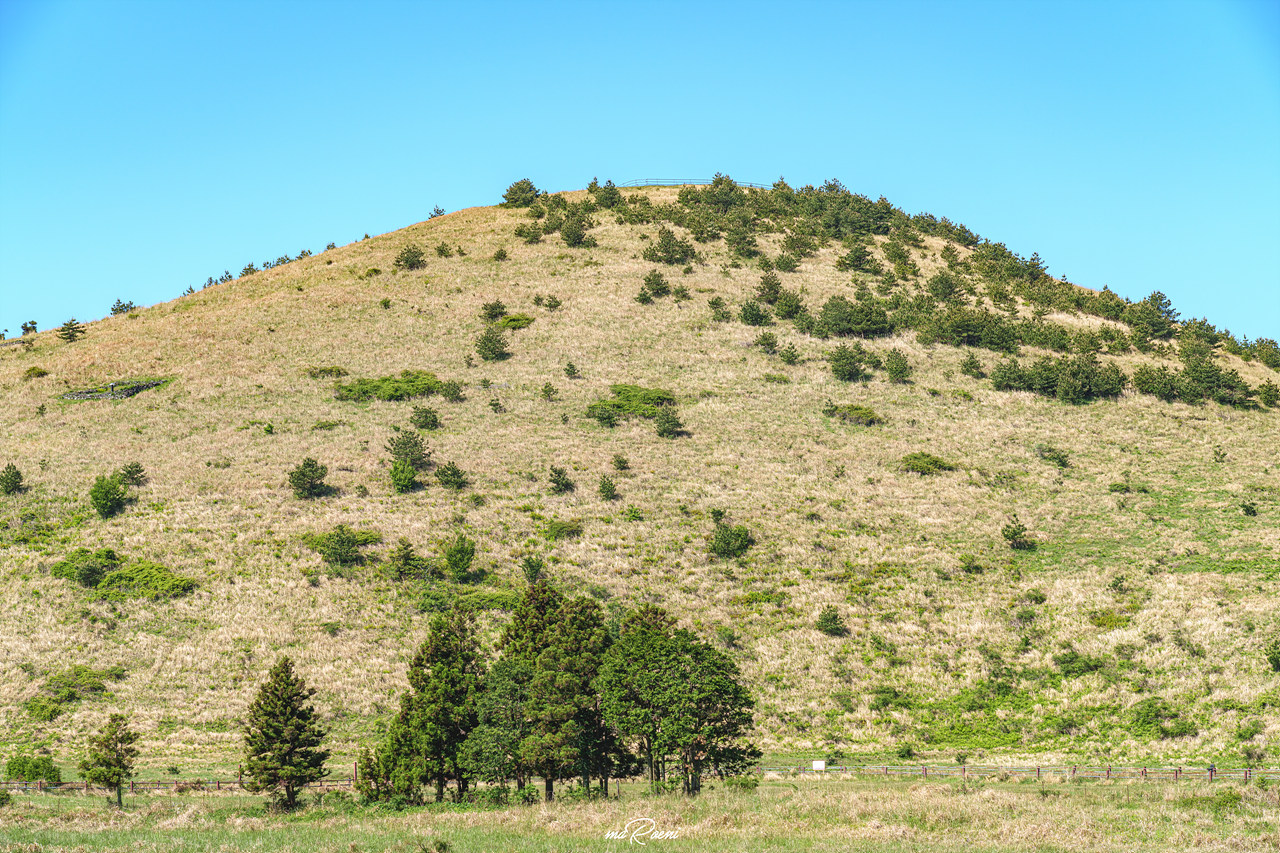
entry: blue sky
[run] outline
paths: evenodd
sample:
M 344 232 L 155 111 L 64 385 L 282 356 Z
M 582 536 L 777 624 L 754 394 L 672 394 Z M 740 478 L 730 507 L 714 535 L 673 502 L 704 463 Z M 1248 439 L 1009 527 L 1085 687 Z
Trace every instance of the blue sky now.
M 837 178 L 853 191 L 958 221 L 1026 256 L 1038 251 L 1054 275 L 1137 299 L 1162 289 L 1185 317 L 1203 316 L 1241 336 L 1280 338 L 1280 2 L 1217 2 L 571 3 L 81 2 L 6 0 L 0 4 L 0 328 L 100 318 L 117 298 L 150 305 L 252 262 L 397 229 L 425 219 L 434 205 L 452 209 L 496 203 L 509 182 L 527 176 L 545 190 L 582 188 L 591 179 L 731 176 L 767 184 L 783 175 L 794 186 Z

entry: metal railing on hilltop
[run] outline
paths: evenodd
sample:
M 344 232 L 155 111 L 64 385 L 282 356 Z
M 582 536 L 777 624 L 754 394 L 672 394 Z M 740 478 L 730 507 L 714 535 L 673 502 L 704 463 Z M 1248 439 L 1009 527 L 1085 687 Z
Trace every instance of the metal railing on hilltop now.
M 710 185 L 714 179 L 708 178 L 679 179 L 669 178 L 649 178 L 630 181 L 617 185 L 622 188 L 630 188 L 648 186 L 657 186 L 661 187 L 674 186 L 695 186 Z M 735 180 L 734 183 L 739 186 L 761 189 L 770 189 L 771 185 Z

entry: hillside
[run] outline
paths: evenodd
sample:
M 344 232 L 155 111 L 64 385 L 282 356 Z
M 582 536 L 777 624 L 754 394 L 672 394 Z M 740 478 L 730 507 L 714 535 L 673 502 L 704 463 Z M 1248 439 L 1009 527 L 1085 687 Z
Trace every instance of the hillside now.
M 721 179 L 705 190 L 592 188 L 520 206 L 474 208 L 261 269 L 170 301 L 91 323 L 74 342 L 46 330 L 0 348 L 0 466 L 15 463 L 26 486 L 0 502 L 0 755 L 40 746 L 66 762 L 111 709 L 132 713 L 151 769 L 234 767 L 240 750 L 238 721 L 269 666 L 286 651 L 311 684 L 342 761 L 384 729 L 432 609 L 457 596 L 478 609 L 490 636 L 524 582 L 520 561 L 539 556 L 562 587 L 599 598 L 611 612 L 656 601 L 737 659 L 757 696 L 758 743 L 769 753 L 954 756 L 958 753 L 1237 762 L 1280 736 L 1280 692 L 1266 650 L 1280 633 L 1280 473 L 1276 343 L 1238 341 L 1204 323 L 1184 322 L 1159 298 L 1133 303 L 1051 279 L 1038 258 L 1024 259 L 956 224 L 849 195 L 843 188 L 743 190 Z M 105 596 L 50 571 L 75 548 L 111 548 L 126 562 L 148 560 L 198 584 L 176 597 Z M 670 392 L 682 431 L 664 438 L 644 412 L 609 427 L 586 412 L 619 384 Z M 436 561 L 461 533 L 477 546 L 463 581 L 396 579 L 387 562 L 401 537 Z M 456 462 L 469 485 L 450 490 L 428 469 L 417 491 L 394 492 L 387 442 L 419 431 L 437 467 Z M 399 376 L 406 370 L 461 383 L 461 398 L 350 399 L 356 380 Z M 134 461 L 146 470 L 123 512 L 104 520 L 88 502 L 94 480 Z M 354 566 L 328 566 L 310 544 L 339 524 L 377 534 Z M 509 358 L 487 361 L 476 352 L 485 304 L 503 302 Z M 327 467 L 332 495 L 296 498 L 287 475 L 307 456 Z M 167 382 L 123 399 L 64 400 L 62 393 L 143 378 Z M 754 543 L 735 559 L 709 552 L 720 509 L 725 537 L 745 525 Z M 903 469 L 908 454 L 931 453 L 952 467 L 926 475 Z M 415 405 L 434 408 L 441 427 L 418 431 L 409 423 Z M 59 677 L 78 664 L 106 674 L 72 674 L 80 686 L 58 698 Z M 848 633 L 817 631 L 816 619 L 834 605 Z M 844 345 L 842 364 L 861 378 L 838 380 L 828 356 Z M 576 488 L 553 494 L 550 468 L 562 467 Z M 905 357 L 911 375 L 892 382 L 893 351 Z M 618 498 L 600 497 L 601 476 L 612 478 Z M 679 262 L 645 260 L 653 248 Z

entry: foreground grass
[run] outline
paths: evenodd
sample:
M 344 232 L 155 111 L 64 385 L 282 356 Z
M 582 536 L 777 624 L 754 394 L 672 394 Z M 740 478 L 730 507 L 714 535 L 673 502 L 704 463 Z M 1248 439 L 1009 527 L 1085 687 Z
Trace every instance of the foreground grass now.
M 1203 850 L 1273 850 L 1280 845 L 1280 792 L 1232 785 L 1135 783 L 997 782 L 973 784 L 831 779 L 767 781 L 754 794 L 712 789 L 696 800 L 668 797 L 650 800 L 634 782 L 612 801 L 463 811 L 447 807 L 394 812 L 359 806 L 331 795 L 326 803 L 291 815 L 268 814 L 260 799 L 237 793 L 133 797 L 119 813 L 99 795 L 21 796 L 0 812 L 0 850 L 351 851 L 431 851 L 442 840 L 450 851 L 591 851 L 628 849 L 628 841 L 604 837 L 636 818 L 651 818 L 657 831 L 678 833 L 678 838 L 647 838 L 649 849 L 677 851 L 920 850 L 1020 850 L 1063 851 L 1164 850 L 1171 844 Z

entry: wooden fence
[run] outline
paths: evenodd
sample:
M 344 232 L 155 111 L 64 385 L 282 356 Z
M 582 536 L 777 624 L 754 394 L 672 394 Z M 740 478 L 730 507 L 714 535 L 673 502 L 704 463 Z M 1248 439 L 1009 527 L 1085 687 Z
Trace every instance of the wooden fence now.
M 873 778 L 968 779 L 1013 778 L 1043 780 L 1130 780 L 1172 782 L 1195 781 L 1233 781 L 1244 783 L 1259 779 L 1280 781 L 1280 768 L 1261 769 L 1247 768 L 1222 769 L 1171 767 L 1056 765 L 1026 766 L 975 765 L 834 765 L 822 770 L 798 766 L 759 766 L 755 773 L 794 775 L 810 778 L 831 778 L 843 775 Z M 129 793 L 169 791 L 192 792 L 243 791 L 243 778 L 227 780 L 134 780 L 129 783 Z M 57 784 L 12 780 L 0 783 L 0 790 L 24 793 L 89 793 L 108 790 L 84 781 Z M 322 792 L 354 789 L 356 778 L 352 767 L 352 777 L 330 778 L 302 786 L 304 790 Z

